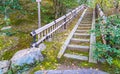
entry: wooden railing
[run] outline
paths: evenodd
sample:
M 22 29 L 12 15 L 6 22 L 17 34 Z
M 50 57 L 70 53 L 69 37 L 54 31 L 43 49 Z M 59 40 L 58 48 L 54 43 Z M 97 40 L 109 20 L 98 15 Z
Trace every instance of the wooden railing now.
M 101 9 L 99 5 L 97 5 L 97 10 L 100 17 L 102 18 L 102 22 L 103 24 L 107 23 L 106 20 L 107 22 L 107 18 Z M 102 40 L 104 44 L 106 44 L 106 40 L 105 39 L 106 35 L 102 34 L 101 33 L 102 37 Z M 101 32 L 103 33 L 106 27 L 102 25 L 100 27 Z
M 36 31 L 33 31 L 30 33 L 32 37 L 33 35 L 34 40 L 34 44 L 33 42 L 32 47 L 36 47 L 45 40 L 53 36 L 54 33 L 62 30 L 67 28 L 67 24 L 71 22 L 80 12 L 81 11 L 82 11 L 87 8 L 86 7 L 85 5 L 82 5 L 78 7 L 67 14 L 66 14 L 63 16 L 48 24 L 47 24 L 44 26 L 35 30 Z M 35 41 L 38 39 L 36 39 L 36 35 L 38 35 L 39 33 L 40 37 L 38 40 L 39 41 Z
M 91 32 L 90 39 L 90 44 L 89 57 L 89 62 L 96 63 L 98 62 L 94 59 L 93 55 L 95 48 L 94 44 L 96 43 L 96 37 L 94 31 L 92 34 Z M 95 20 L 96 14 L 95 13 L 95 9 L 93 10 L 93 14 L 92 23 L 91 30 L 94 30 L 95 28 Z

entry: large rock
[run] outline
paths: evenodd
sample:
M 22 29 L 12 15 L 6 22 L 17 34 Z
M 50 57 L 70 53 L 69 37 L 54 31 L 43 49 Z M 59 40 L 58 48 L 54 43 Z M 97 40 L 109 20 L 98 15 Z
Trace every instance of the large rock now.
M 29 48 L 27 49 L 22 50 L 18 51 L 12 58 L 11 61 L 11 65 L 13 68 L 13 65 L 23 66 L 25 64 L 29 64 L 27 65 L 32 64 L 33 64 L 37 61 L 43 61 L 43 57 L 41 53 L 39 48 Z
M 6 60 L 4 61 L 0 61 L 0 74 L 3 74 L 7 72 L 10 65 L 10 62 Z

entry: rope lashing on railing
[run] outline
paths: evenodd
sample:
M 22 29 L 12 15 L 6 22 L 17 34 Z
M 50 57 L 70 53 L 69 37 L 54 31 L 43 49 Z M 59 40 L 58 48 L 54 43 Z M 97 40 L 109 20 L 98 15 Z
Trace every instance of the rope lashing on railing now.
M 34 43 L 34 47 L 37 47 L 36 40 L 36 34 L 35 30 L 31 32 L 35 35 L 33 37 L 33 41 L 32 46 Z
M 34 47 L 38 45 L 50 36 L 54 34 L 57 30 L 63 27 L 64 27 L 65 30 L 67 27 L 67 23 L 69 23 L 74 17 L 75 19 L 74 15 L 76 15 L 86 7 L 83 5 L 82 5 L 80 6 L 74 10 L 70 12 L 69 13 L 64 15 L 64 16 L 61 17 L 48 24 L 47 24 L 44 26 L 40 28 L 36 29 L 36 30 L 31 32 L 31 36 L 33 36 L 34 38 L 35 35 L 43 33 L 43 37 L 42 35 L 39 40 L 35 43 L 33 43 L 32 47 Z M 76 14 L 73 14 L 74 13 Z M 36 39 L 35 38 L 35 40 L 36 40 Z
M 66 23 L 67 25 L 66 19 L 67 17 L 65 13 L 64 23 L 65 21 L 64 29 L 66 29 Z
M 37 42 L 36 41 L 36 36 L 37 35 L 33 36 L 33 40 L 34 38 L 33 43 Z M 34 31 L 33 31 L 34 33 L 36 32 Z
M 74 13 L 74 17 L 76 17 L 76 10 Z

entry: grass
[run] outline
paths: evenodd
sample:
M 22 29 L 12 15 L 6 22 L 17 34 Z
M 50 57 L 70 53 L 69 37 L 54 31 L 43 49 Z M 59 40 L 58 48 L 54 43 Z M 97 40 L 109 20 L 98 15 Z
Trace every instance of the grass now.
M 30 43 L 33 42 L 30 40 L 32 40 L 30 36 L 28 35 L 30 34 L 21 33 L 17 33 L 19 34 L 16 34 L 15 38 L 18 38 L 18 41 L 13 43 L 13 42 L 11 44 L 12 45 L 14 45 L 14 47 L 12 46 L 8 51 L 4 52 L 1 59 L 4 60 L 10 60 L 15 53 L 20 50 L 25 49 L 30 47 Z M 17 41 L 13 38 L 15 37 L 11 37 L 10 41 L 11 41 Z M 5 44 L 5 47 L 7 47 L 7 44 Z M 8 40 L 10 38 L 9 36 Z M 8 42 L 9 41 L 5 42 L 8 43 Z M 10 47 L 10 43 L 9 45 Z M 2 44 L 2 46 L 3 46 L 3 45 Z
M 85 56 L 89 56 L 89 53 L 87 52 L 80 52 L 79 50 L 73 51 L 75 50 L 66 50 L 66 54 L 67 53 L 78 55 Z

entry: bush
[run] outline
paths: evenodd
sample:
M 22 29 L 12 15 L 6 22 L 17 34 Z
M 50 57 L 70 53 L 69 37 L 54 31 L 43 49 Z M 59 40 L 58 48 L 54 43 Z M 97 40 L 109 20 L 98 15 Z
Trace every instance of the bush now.
M 105 24 L 100 21 L 103 19 L 99 18 L 101 19 L 98 19 L 98 23 L 96 25 L 96 29 L 94 31 L 96 34 L 97 40 L 99 37 L 99 41 L 98 39 L 96 45 L 95 43 L 96 48 L 94 52 L 94 58 L 99 61 L 102 61 L 103 58 L 106 62 L 107 61 L 108 64 L 112 65 L 113 63 L 114 58 L 120 59 L 120 22 L 119 18 L 120 20 L 120 15 L 111 15 L 113 16 L 109 16 L 107 19 L 107 23 L 105 23 Z M 106 44 L 103 44 L 101 38 L 101 34 L 105 35 Z M 104 28 L 102 32 L 100 29 L 101 25 L 102 26 L 104 26 Z

